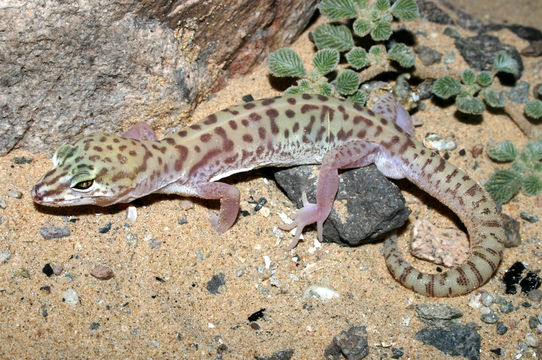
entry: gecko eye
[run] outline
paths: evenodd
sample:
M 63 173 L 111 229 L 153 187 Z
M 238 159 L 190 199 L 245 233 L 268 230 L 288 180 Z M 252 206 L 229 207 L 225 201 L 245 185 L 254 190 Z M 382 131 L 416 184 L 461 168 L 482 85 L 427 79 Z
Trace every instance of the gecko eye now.
M 91 180 L 85 180 L 78 182 L 74 185 L 72 187 L 73 189 L 78 190 L 87 190 L 93 185 L 94 181 L 94 179 L 89 179 Z

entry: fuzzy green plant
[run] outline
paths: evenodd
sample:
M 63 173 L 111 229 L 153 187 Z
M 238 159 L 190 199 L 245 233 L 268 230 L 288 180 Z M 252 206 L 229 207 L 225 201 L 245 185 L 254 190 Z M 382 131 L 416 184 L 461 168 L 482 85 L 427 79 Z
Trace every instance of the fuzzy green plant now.
M 510 200 L 521 190 L 526 194 L 532 196 L 539 194 L 542 190 L 542 136 L 538 140 L 529 142 L 525 147 L 522 153 L 519 154 L 514 144 L 508 140 L 488 145 L 487 155 L 492 159 L 499 162 L 512 162 L 508 169 L 497 170 L 489 179 L 485 185 L 487 190 L 497 202 L 504 203 Z
M 378 43 L 389 39 L 392 33 L 393 17 L 403 21 L 415 20 L 420 15 L 415 0 L 398 0 L 391 6 L 389 0 L 377 0 L 371 3 L 367 0 L 322 0 L 319 5 L 319 11 L 333 22 L 348 21 L 352 24 L 352 29 L 343 23 L 331 23 L 318 26 L 312 33 L 312 38 L 318 50 L 312 61 L 314 71 L 307 72 L 299 55 L 290 49 L 280 49 L 270 54 L 269 61 L 269 69 L 275 77 L 291 77 L 298 78 L 297 84 L 287 89 L 285 93 L 314 93 L 345 98 L 361 105 L 365 105 L 367 94 L 359 88 L 363 82 L 381 73 L 390 70 L 391 62 L 405 69 L 412 67 L 415 62 L 415 56 L 411 48 L 401 43 L 395 44 L 387 51 L 385 47 Z M 354 37 L 369 37 L 375 44 L 367 49 L 355 45 Z M 338 67 L 341 55 L 346 59 L 347 65 L 344 69 Z
M 451 76 L 444 76 L 437 79 L 433 85 L 432 92 L 437 96 L 444 99 L 455 97 L 455 104 L 458 110 L 464 113 L 473 114 L 482 114 L 486 109 L 486 104 L 493 108 L 501 108 L 505 106 L 506 102 L 505 96 L 503 92 L 496 89 L 492 86 L 495 75 L 500 72 L 508 73 L 518 75 L 519 71 L 517 62 L 505 52 L 500 52 L 494 61 L 492 71 L 482 71 L 476 74 L 470 69 L 464 70 L 461 75 L 461 81 Z

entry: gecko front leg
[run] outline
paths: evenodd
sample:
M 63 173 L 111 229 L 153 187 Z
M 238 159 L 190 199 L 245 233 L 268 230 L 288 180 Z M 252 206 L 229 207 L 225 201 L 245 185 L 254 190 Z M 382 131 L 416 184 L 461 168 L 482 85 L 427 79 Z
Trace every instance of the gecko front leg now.
M 374 162 L 375 157 L 379 151 L 379 146 L 369 142 L 361 140 L 354 140 L 327 152 L 324 156 L 318 178 L 316 196 L 316 204 L 308 202 L 304 191 L 302 195 L 303 207 L 294 214 L 292 223 L 279 225 L 280 228 L 287 231 L 297 228 L 294 238 L 288 247 L 288 250 L 294 248 L 298 242 L 304 227 L 313 223 L 317 223 L 317 232 L 319 241 L 323 241 L 323 224 L 331 212 L 333 204 L 338 188 L 339 180 L 338 173 L 338 169 L 344 169 L 362 167 Z

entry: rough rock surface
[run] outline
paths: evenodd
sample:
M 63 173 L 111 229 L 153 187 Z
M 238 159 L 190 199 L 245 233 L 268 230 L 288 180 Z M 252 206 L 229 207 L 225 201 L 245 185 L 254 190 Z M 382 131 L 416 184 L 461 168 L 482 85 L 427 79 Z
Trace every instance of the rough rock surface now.
M 230 2 L 225 7 L 218 1 L 139 2 L 134 0 L 115 2 L 100 0 L 86 3 L 61 1 L 31 2 L 9 0 L 0 3 L 0 18 L 11 20 L 0 23 L 0 156 L 20 147 L 50 152 L 60 144 L 97 131 L 121 133 L 137 121 L 148 121 L 155 129 L 170 130 L 175 126 L 181 126 L 197 102 L 209 94 L 221 69 L 236 74 L 246 72 L 273 48 L 287 45 L 305 27 L 315 8 L 315 1 L 288 0 L 264 1 L 251 0 Z
M 398 187 L 378 171 L 374 165 L 341 172 L 339 179 L 339 187 L 333 208 L 328 219 L 324 222 L 323 231 L 324 241 L 338 243 L 349 246 L 355 246 L 376 241 L 389 232 L 402 226 L 408 218 L 410 211 L 405 205 L 404 199 Z M 276 181 L 298 208 L 302 206 L 302 191 L 306 191 L 309 202 L 314 203 L 316 190 L 317 176 L 316 166 L 300 166 L 277 171 L 274 175 Z

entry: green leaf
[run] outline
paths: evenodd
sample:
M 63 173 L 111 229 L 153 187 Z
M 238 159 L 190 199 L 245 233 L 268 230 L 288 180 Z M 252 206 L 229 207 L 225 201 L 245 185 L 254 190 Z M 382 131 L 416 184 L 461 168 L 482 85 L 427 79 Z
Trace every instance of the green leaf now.
M 410 21 L 415 19 L 419 17 L 419 12 L 417 4 L 415 0 L 397 0 L 391 8 L 392 15 L 403 21 Z
M 490 86 L 493 80 L 493 78 L 492 74 L 488 71 L 482 71 L 478 74 L 477 79 L 477 81 L 479 85 L 483 87 L 487 87 Z
M 497 54 L 497 56 L 494 61 L 493 65 L 493 69 L 495 73 L 502 72 L 509 73 L 515 76 L 519 76 L 519 70 L 517 61 L 513 59 L 510 55 L 503 51 L 502 51 Z
M 363 92 L 358 90 L 352 95 L 347 98 L 350 101 L 359 105 L 364 106 L 367 100 L 367 96 L 366 93 Z
M 475 83 L 476 79 L 475 73 L 469 69 L 464 69 L 461 75 L 462 79 L 462 82 L 467 85 L 472 85 Z
M 302 94 L 306 92 L 298 86 L 291 86 L 285 90 L 284 93 L 285 94 Z
M 461 85 L 458 80 L 451 76 L 445 76 L 438 79 L 434 82 L 432 90 L 435 95 L 443 99 L 447 99 L 458 94 L 461 90 Z
M 482 98 L 486 101 L 486 103 L 492 107 L 497 108 L 503 107 L 505 105 L 506 101 L 504 94 L 502 91 L 498 91 L 494 90 L 491 88 L 483 88 L 480 94 Z
M 532 160 L 532 161 L 537 162 L 542 160 L 542 140 L 540 141 L 532 141 L 526 144 L 524 151 L 525 152 L 527 152 Z
M 490 158 L 494 160 L 502 162 L 511 161 L 517 157 L 518 153 L 516 147 L 510 140 L 506 140 L 501 142 L 493 143 L 488 144 L 487 153 Z
M 297 53 L 291 49 L 283 48 L 284 49 L 279 49 L 271 53 L 269 56 L 268 66 L 272 74 L 277 77 L 300 77 L 306 75 L 306 71 L 304 67 L 301 59 Z
M 324 24 L 317 27 L 313 33 L 312 33 L 315 44 L 318 49 L 329 48 L 333 48 L 340 52 L 344 51 L 349 50 L 354 46 L 352 34 L 346 25 L 342 25 L 336 26 L 328 24 Z
M 319 87 L 319 93 L 323 95 L 330 96 L 332 96 L 334 87 L 331 84 L 327 83 L 321 83 Z
M 375 8 L 380 11 L 382 11 L 382 12 L 387 10 L 390 8 L 390 4 L 389 0 L 377 0 L 375 4 Z
M 479 98 L 468 95 L 464 96 L 457 96 L 455 103 L 458 109 L 464 113 L 473 114 L 480 114 L 484 112 L 485 108 L 484 102 Z
M 416 59 L 414 54 L 410 48 L 404 44 L 398 43 L 391 48 L 388 53 L 388 58 L 398 62 L 403 68 L 407 68 L 412 67 L 415 63 L 415 59 Z
M 522 186 L 522 179 L 521 175 L 513 171 L 509 170 L 498 170 L 492 175 L 485 185 L 487 191 L 489 192 L 496 202 L 503 203 L 509 201 L 512 197 L 518 193 Z
M 355 18 L 357 15 L 357 11 L 354 2 L 351 0 L 322 0 L 318 7 L 322 15 L 327 17 L 332 20 L 338 20 Z
M 368 0 L 352 0 L 362 9 L 366 9 L 368 6 Z
M 378 21 L 375 25 L 371 32 L 371 36 L 374 41 L 381 41 L 388 40 L 392 33 L 392 26 L 390 22 L 382 21 Z
M 349 69 L 347 69 L 340 72 L 337 77 L 336 82 L 336 87 L 338 91 L 342 94 L 347 95 L 353 94 L 357 89 L 360 84 L 360 77 L 358 73 Z
M 340 59 L 340 53 L 335 49 L 322 49 L 315 54 L 313 58 L 313 65 L 321 75 L 325 75 L 334 70 L 338 64 Z
M 346 54 L 346 58 L 349 64 L 354 68 L 358 70 L 365 67 L 369 65 L 370 61 L 368 54 L 365 50 L 365 49 L 359 47 L 355 47 Z
M 534 174 L 531 174 L 524 178 L 523 183 L 522 189 L 526 194 L 531 196 L 536 195 L 542 191 L 542 181 L 541 177 Z
M 384 46 L 380 45 L 374 45 L 370 47 L 369 52 L 370 57 L 379 57 L 385 54 L 385 50 Z
M 524 110 L 527 115 L 532 118 L 537 119 L 542 117 L 542 101 L 541 101 L 537 99 L 529 101 L 526 105 L 525 104 Z
M 370 33 L 373 27 L 373 23 L 370 20 L 362 18 L 357 18 L 353 24 L 353 29 L 355 34 L 360 37 L 363 37 Z

